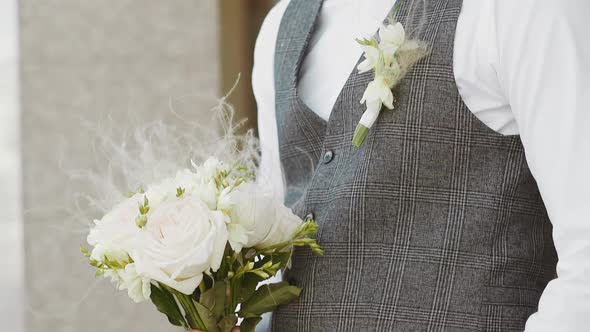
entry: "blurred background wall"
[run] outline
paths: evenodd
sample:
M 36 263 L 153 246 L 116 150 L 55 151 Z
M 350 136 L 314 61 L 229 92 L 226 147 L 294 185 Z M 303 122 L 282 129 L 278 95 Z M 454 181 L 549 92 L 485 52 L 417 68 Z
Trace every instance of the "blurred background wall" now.
M 147 119 L 167 113 L 171 104 L 195 120 L 207 120 L 211 99 L 227 92 L 241 71 L 243 80 L 231 98 L 242 116 L 251 118 L 249 126 L 255 126 L 255 111 L 250 84 L 250 76 L 253 45 L 259 24 L 273 1 L 197 0 L 111 0 L 91 1 L 69 0 L 19 0 L 21 117 L 22 159 L 22 185 L 23 199 L 26 303 L 24 307 L 26 331 L 76 332 L 113 331 L 172 331 L 164 317 L 157 313 L 149 302 L 139 305 L 132 304 L 125 293 L 117 291 L 106 280 L 96 279 L 79 252 L 78 245 L 84 243 L 88 227 L 83 224 L 68 221 L 74 207 L 65 192 L 71 190 L 64 169 L 89 169 L 100 167 L 100 160 L 95 161 L 91 146 L 91 135 L 82 123 L 98 123 L 109 117 L 122 129 L 133 127 L 132 118 Z M 10 119 L 2 112 L 2 123 L 11 128 L 19 128 L 18 118 L 14 113 Z M 14 130 L 12 139 L 2 136 L 2 143 L 10 148 L 16 147 Z M 17 173 L 2 172 L 3 177 L 13 177 L 15 184 L 20 182 Z M 15 303 L 1 295 L 0 305 Z
M 18 81 L 17 22 L 17 0 L 2 0 L 0 5 L 0 150 L 0 251 L 2 255 L 0 262 L 0 321 L 2 325 L 2 330 L 23 332 L 23 311 L 24 297 L 22 229 L 20 183 L 19 114 Z
M 240 83 L 234 93 L 230 97 L 230 101 L 237 106 L 241 116 L 247 119 L 245 128 L 256 128 L 256 106 L 251 85 L 251 72 L 253 64 L 253 49 L 260 26 L 266 15 L 276 1 L 272 0 L 220 0 L 220 42 L 221 78 L 222 82 L 221 89 L 225 92 L 230 90 L 236 81 L 236 73 L 241 73 Z

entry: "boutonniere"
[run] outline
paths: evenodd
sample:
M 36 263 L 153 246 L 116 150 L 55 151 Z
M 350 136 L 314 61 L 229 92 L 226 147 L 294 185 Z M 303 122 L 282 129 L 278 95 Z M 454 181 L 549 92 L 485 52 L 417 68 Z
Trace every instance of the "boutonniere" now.
M 364 60 L 358 65 L 357 70 L 362 73 L 374 70 L 374 80 L 369 83 L 360 102 L 366 105 L 366 109 L 356 128 L 352 143 L 357 148 L 362 145 L 370 129 L 376 121 L 383 107 L 390 110 L 394 110 L 394 98 L 393 91 L 402 79 L 417 62 L 427 55 L 428 47 L 426 43 L 420 40 L 406 39 L 406 32 L 402 23 L 389 19 L 394 23 L 381 26 L 378 33 L 379 41 L 375 37 L 356 39 L 364 52 Z

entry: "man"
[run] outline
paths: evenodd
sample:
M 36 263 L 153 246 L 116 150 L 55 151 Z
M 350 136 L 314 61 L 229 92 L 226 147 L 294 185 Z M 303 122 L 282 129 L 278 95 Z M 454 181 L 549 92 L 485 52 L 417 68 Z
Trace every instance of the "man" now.
M 590 325 L 590 156 L 590 75 L 589 2 L 582 0 L 400 0 L 397 19 L 415 32 L 413 37 L 430 44 L 430 55 L 417 64 L 394 90 L 397 100 L 394 111 L 383 111 L 360 149 L 351 145 L 354 130 L 365 108 L 360 102 L 372 74 L 356 72 L 362 51 L 353 38 L 373 34 L 396 5 L 395 0 L 282 0 L 267 17 L 257 41 L 253 85 L 259 108 L 259 129 L 262 147 L 261 175 L 282 192 L 297 214 L 318 220 L 321 228 L 317 238 L 327 254 L 319 258 L 303 250 L 296 253 L 286 279 L 304 288 L 301 299 L 274 312 L 273 331 L 524 331 L 531 332 L 586 331 Z

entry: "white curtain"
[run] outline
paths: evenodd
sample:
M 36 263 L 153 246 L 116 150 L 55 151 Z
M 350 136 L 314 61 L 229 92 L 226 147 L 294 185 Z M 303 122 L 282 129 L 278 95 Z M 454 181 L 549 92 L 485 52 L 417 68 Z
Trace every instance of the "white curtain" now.
M 0 185 L 0 251 L 2 255 L 0 263 L 0 330 L 5 331 L 24 332 L 23 317 L 24 301 L 23 254 L 20 188 L 20 156 L 19 135 L 20 123 L 18 79 L 17 0 L 1 0 L 0 5 Z

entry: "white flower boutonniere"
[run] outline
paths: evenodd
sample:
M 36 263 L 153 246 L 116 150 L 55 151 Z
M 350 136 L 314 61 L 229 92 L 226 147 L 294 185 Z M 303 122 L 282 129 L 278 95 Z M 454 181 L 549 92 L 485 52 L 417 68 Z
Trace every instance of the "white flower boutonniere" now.
M 366 104 L 366 110 L 356 128 L 352 143 L 356 147 L 361 147 L 370 129 L 376 121 L 384 105 L 389 110 L 394 110 L 394 99 L 393 90 L 414 64 L 427 55 L 428 48 L 426 43 L 418 40 L 408 40 L 404 26 L 398 22 L 380 27 L 379 32 L 379 41 L 373 37 L 369 38 L 356 39 L 363 49 L 365 60 L 356 67 L 362 73 L 373 70 L 375 74 L 374 80 L 369 83 L 361 100 L 361 104 Z

